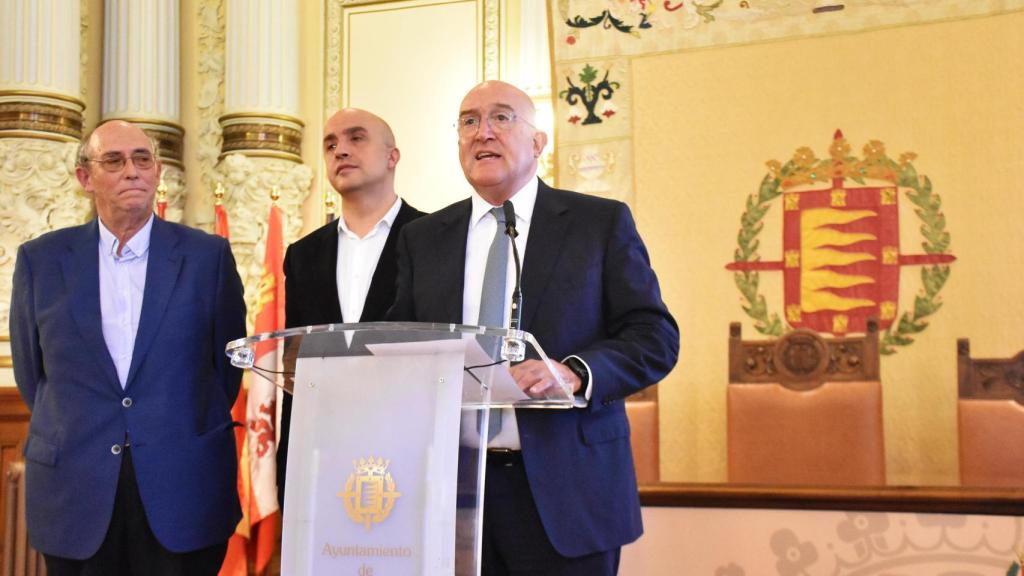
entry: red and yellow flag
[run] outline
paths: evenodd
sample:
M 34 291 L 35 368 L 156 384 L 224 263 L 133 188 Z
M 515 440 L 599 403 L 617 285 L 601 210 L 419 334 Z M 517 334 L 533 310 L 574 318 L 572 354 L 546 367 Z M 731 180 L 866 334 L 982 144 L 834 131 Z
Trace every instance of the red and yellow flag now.
M 257 574 L 262 573 L 271 559 L 276 545 L 279 510 L 276 481 L 276 375 L 278 363 L 277 341 L 267 341 L 256 344 L 254 369 L 247 374 L 248 382 L 232 411 L 233 419 L 247 423 L 244 429 L 237 429 L 239 468 L 239 493 L 243 517 L 230 540 L 227 555 L 220 572 L 220 576 L 246 576 L 250 560 Z M 277 205 L 271 205 L 268 221 L 263 274 L 260 280 L 254 327 L 255 334 L 275 331 L 284 328 L 283 230 L 281 213 Z M 218 213 L 217 228 L 220 234 L 222 219 Z M 224 213 L 223 222 L 225 236 L 227 232 L 227 221 Z

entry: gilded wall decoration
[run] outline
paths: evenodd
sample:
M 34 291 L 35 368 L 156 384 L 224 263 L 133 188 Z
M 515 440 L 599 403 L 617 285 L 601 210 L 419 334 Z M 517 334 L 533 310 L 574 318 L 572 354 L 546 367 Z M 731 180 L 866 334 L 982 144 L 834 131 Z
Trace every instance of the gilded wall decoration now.
M 5 333 L 8 322 L 11 298 L 11 283 L 18 246 L 51 230 L 81 224 L 88 218 L 92 201 L 81 192 L 74 173 L 77 143 L 36 139 L 2 138 L 0 142 L 0 189 L 2 196 L 0 203 L 0 278 L 9 279 L 0 283 L 0 325 Z
M 281 159 L 257 157 L 251 158 L 241 154 L 229 154 L 219 164 L 213 177 L 223 183 L 225 190 L 223 202 L 230 216 L 230 240 L 245 289 L 246 303 L 251 322 L 256 306 L 258 291 L 257 286 L 262 273 L 267 223 L 273 187 L 277 187 L 280 195 L 277 203 L 285 217 L 284 226 L 284 241 L 286 245 L 297 239 L 302 227 L 301 206 L 310 191 L 313 174 L 308 166 Z
M 224 110 L 225 58 L 225 17 L 223 0 L 206 0 L 196 4 L 198 15 L 198 53 L 203 56 L 197 59 L 199 83 L 197 103 L 198 109 L 197 168 L 201 176 L 202 190 L 192 193 L 192 201 L 200 203 L 201 209 L 193 211 L 196 216 L 195 226 L 209 232 L 213 232 L 213 214 L 212 193 L 217 182 L 216 170 L 222 145 L 222 130 L 219 120 Z

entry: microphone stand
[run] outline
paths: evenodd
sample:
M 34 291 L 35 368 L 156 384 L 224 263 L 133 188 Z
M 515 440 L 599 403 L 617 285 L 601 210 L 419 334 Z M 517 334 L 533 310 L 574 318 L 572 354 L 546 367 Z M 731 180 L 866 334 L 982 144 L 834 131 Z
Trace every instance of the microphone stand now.
M 502 349 L 502 358 L 512 362 L 519 362 L 525 359 L 526 346 L 520 330 L 522 311 L 522 293 L 520 284 L 521 274 L 521 265 L 520 258 L 515 240 L 518 234 L 512 201 L 506 200 L 503 205 L 506 225 L 505 232 L 510 238 L 515 266 L 515 285 L 512 295 L 510 321 L 510 334 L 504 338 Z

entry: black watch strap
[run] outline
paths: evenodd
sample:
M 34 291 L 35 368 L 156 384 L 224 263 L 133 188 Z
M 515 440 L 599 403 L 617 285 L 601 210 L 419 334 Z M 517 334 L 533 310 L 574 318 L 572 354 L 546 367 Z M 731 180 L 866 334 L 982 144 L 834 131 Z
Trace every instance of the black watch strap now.
M 590 376 L 589 372 L 585 364 L 578 357 L 570 357 L 565 360 L 564 364 L 581 380 L 580 394 L 584 393 L 589 382 Z

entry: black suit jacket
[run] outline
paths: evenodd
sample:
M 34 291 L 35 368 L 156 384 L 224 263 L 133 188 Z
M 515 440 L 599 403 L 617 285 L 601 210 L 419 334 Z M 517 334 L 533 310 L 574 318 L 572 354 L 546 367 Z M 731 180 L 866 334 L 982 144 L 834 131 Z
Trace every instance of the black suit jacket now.
M 635 540 L 643 532 L 624 404 L 625 397 L 663 378 L 676 363 L 679 342 L 678 327 L 662 301 L 658 283 L 628 208 L 624 203 L 551 188 L 540 181 L 522 268 L 523 329 L 532 333 L 550 358 L 558 361 L 572 354 L 581 357 L 591 369 L 594 384 L 589 405 L 581 410 L 520 410 L 516 412 L 524 463 L 531 491 L 550 542 L 561 555 L 573 557 L 611 549 Z M 388 321 L 461 322 L 466 245 L 472 201 L 464 200 L 408 225 L 399 239 L 398 293 Z
M 343 319 L 338 298 L 337 275 L 338 247 L 338 223 L 334 220 L 288 246 L 283 265 L 286 282 L 286 328 L 346 322 L 370 322 L 383 320 L 395 297 L 397 269 L 396 246 L 401 229 L 408 223 L 425 214 L 404 201 L 391 228 L 373 276 L 360 319 Z M 292 397 L 285 393 L 282 404 L 281 431 L 277 455 L 277 469 L 279 501 L 283 504 Z

